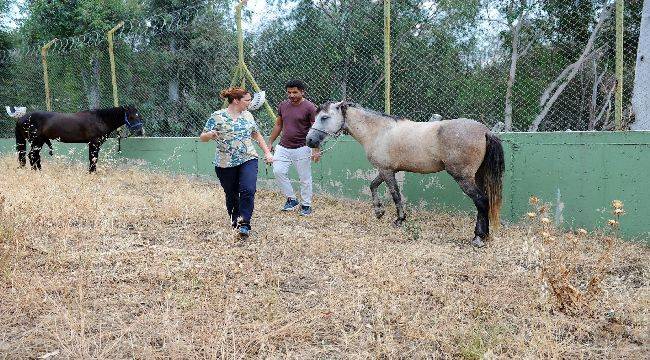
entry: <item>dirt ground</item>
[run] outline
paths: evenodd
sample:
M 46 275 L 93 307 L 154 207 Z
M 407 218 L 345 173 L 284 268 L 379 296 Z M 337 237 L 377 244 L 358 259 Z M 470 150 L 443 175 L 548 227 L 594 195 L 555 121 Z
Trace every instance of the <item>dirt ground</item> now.
M 499 229 L 486 248 L 474 249 L 469 244 L 474 224 L 473 217 L 439 212 L 410 212 L 407 224 L 399 230 L 391 226 L 395 207 L 389 206 L 385 219 L 374 219 L 371 203 L 316 196 L 311 218 L 278 211 L 284 200 L 277 192 L 258 191 L 251 239 L 240 242 L 228 226 L 222 192 L 214 179 L 198 179 L 154 173 L 118 165 L 101 165 L 97 173 L 90 176 L 82 166 L 50 161 L 41 173 L 17 168 L 14 157 L 2 157 L 0 165 L 0 358 L 14 359 L 37 358 L 172 358 L 177 359 L 214 358 L 460 358 L 464 359 L 523 358 L 649 358 L 648 329 L 650 251 L 647 246 L 619 241 L 608 231 L 594 234 L 566 233 L 550 227 L 543 209 L 532 209 L 529 220 Z

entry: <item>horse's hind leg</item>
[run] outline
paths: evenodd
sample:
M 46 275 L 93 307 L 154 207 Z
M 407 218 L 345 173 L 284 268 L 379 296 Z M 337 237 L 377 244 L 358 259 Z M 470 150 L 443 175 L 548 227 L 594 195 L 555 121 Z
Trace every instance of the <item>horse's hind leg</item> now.
M 376 218 L 379 219 L 384 215 L 385 211 L 382 207 L 382 205 L 378 195 L 377 190 L 380 185 L 384 180 L 380 174 L 370 183 L 370 189 L 372 196 L 373 205 Z
M 457 181 L 464 193 L 472 199 L 477 209 L 477 218 L 475 226 L 475 236 L 472 241 L 472 245 L 478 247 L 482 247 L 485 245 L 484 240 L 487 240 L 489 233 L 489 217 L 488 219 L 489 202 L 488 198 L 485 194 L 476 184 L 474 178 L 458 177 L 454 176 L 454 179 Z
M 29 153 L 29 158 L 32 169 L 37 170 L 41 170 L 41 164 L 40 151 L 44 143 L 45 142 L 41 139 L 38 139 L 38 138 L 33 141 L 32 141 Z
M 100 146 L 102 144 L 94 142 L 89 142 L 89 161 L 90 163 L 89 168 L 89 172 L 92 172 L 91 173 L 96 171 L 96 164 L 98 159 Z
M 395 177 L 395 171 L 389 170 L 380 170 L 380 175 L 386 183 L 388 187 L 397 210 L 397 217 L 393 224 L 397 227 L 400 227 L 406 218 L 405 213 L 403 207 L 401 196 L 399 188 L 397 181 Z

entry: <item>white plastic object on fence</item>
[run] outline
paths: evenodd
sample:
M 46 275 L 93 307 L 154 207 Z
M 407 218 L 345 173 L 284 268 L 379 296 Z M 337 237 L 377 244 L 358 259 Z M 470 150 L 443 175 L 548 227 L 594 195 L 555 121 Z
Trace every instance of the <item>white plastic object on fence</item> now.
M 265 91 L 261 91 L 254 94 L 250 104 L 248 108 L 248 110 L 257 110 L 264 104 L 265 100 Z
M 16 118 L 20 118 L 26 114 L 26 107 L 22 107 L 6 106 L 6 110 L 9 116 Z

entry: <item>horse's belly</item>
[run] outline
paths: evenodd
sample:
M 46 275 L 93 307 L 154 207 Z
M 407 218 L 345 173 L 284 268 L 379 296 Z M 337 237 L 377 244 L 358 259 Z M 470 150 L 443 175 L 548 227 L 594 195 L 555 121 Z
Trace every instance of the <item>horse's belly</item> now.
M 376 167 L 382 169 L 388 169 L 398 171 L 405 171 L 424 174 L 432 173 L 444 170 L 445 166 L 443 162 L 426 149 L 415 148 L 411 145 L 402 147 L 393 147 L 388 151 L 376 151 L 369 153 L 368 160 Z
M 43 130 L 43 135 L 47 138 L 57 140 L 64 143 L 80 143 L 89 142 L 86 136 L 80 130 L 78 134 L 76 134 L 72 131 L 68 132 L 62 131 L 58 131 L 54 129 L 45 127 Z
M 415 161 L 416 162 L 409 162 L 400 164 L 400 171 L 405 171 L 417 173 L 433 173 L 438 172 L 444 170 L 444 164 L 440 161 L 423 161 L 419 162 Z

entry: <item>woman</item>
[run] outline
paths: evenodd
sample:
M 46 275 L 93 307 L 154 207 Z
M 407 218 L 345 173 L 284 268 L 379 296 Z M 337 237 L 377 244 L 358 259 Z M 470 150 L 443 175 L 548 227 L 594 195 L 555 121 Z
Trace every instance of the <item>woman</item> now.
M 272 155 L 263 138 L 251 113 L 247 110 L 252 98 L 250 93 L 243 88 L 233 87 L 220 91 L 220 97 L 228 101 L 228 107 L 213 113 L 207 121 L 199 139 L 204 142 L 215 140 L 217 144 L 214 161 L 216 174 L 225 193 L 227 210 L 230 217 L 233 228 L 238 229 L 239 237 L 244 238 L 248 237 L 251 230 L 251 219 L 253 211 L 258 169 L 258 156 L 251 140 L 256 140 L 265 154 L 265 161 L 270 164 L 273 160 Z

